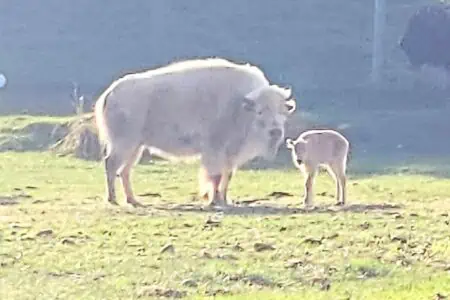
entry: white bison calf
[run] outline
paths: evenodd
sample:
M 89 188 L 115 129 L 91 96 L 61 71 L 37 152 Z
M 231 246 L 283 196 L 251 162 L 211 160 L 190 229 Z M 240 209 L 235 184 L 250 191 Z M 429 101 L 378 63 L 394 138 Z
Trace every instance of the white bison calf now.
M 105 164 L 107 183 L 107 200 L 116 205 L 115 182 L 116 174 L 120 176 L 127 202 L 133 205 L 140 205 L 134 197 L 130 182 L 130 169 L 145 147 L 151 152 L 164 153 L 174 157 L 184 157 L 201 156 L 200 184 L 200 196 L 208 199 L 210 205 L 226 203 L 228 185 L 232 175 L 240 165 L 258 156 L 273 159 L 284 139 L 284 125 L 287 118 L 295 109 L 296 105 L 291 89 L 271 84 L 259 68 L 248 64 L 237 64 L 221 58 L 212 58 L 182 61 L 139 73 L 126 75 L 112 83 L 99 98 L 95 105 L 96 122 L 100 139 L 105 146 Z
M 303 173 L 305 177 L 305 191 L 304 202 L 305 206 L 311 206 L 313 198 L 313 188 L 314 180 L 320 166 L 324 166 L 330 175 L 334 178 L 336 185 L 336 195 L 337 205 L 344 205 L 346 201 L 346 174 L 347 160 L 349 148 L 349 143 L 346 138 L 339 133 L 333 130 L 310 130 L 302 133 L 295 141 L 289 138 L 286 139 L 286 147 L 291 150 L 291 154 L 293 162 Z

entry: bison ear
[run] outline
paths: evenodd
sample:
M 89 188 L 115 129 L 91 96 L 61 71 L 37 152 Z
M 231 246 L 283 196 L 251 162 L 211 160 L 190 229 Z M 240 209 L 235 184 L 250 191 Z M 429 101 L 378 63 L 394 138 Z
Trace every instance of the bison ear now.
M 255 101 L 247 97 L 244 97 L 243 100 L 243 106 L 245 110 L 250 111 L 255 111 L 256 103 Z
M 290 86 L 284 86 L 283 89 L 285 94 L 285 98 L 286 100 L 290 100 L 292 97 L 292 87 Z
M 294 98 L 293 97 L 292 87 L 290 86 L 285 86 L 281 88 L 283 89 L 282 90 L 285 101 L 285 106 L 287 110 L 288 114 L 290 114 L 295 111 L 296 107 L 296 102 Z

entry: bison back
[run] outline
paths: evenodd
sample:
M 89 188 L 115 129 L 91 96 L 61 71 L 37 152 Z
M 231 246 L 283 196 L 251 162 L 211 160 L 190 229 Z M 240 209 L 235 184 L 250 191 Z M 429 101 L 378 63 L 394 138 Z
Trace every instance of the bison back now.
M 106 99 L 104 115 L 111 139 L 124 140 L 128 142 L 136 140 L 145 145 L 174 155 L 190 156 L 197 154 L 201 151 L 206 139 L 211 136 L 210 131 L 217 126 L 217 122 L 224 121 L 222 125 L 232 131 L 239 131 L 238 124 L 226 119 L 226 114 L 230 112 L 230 106 L 235 105 L 238 100 L 256 88 L 270 84 L 258 68 L 250 66 L 246 67 L 214 64 L 210 67 L 206 64 L 199 66 L 192 64 L 185 68 L 178 66 L 174 69 L 166 68 L 153 70 L 126 76 L 117 84 Z

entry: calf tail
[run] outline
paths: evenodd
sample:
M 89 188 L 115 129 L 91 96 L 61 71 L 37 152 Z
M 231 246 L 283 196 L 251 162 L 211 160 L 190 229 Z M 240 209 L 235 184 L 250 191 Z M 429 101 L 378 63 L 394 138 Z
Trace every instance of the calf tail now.
M 346 165 L 348 165 L 352 157 L 352 147 L 350 145 L 349 143 L 347 153 Z

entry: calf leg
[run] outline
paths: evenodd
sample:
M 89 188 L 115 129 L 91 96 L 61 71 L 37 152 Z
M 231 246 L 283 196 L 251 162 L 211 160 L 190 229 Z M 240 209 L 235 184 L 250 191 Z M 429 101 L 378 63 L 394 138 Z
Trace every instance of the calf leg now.
M 341 198 L 340 203 L 341 205 L 345 205 L 346 203 L 346 174 L 343 172 L 340 173 L 342 174 L 339 174 L 341 190 Z
M 344 205 L 346 201 L 346 177 L 345 172 L 341 165 L 335 164 L 331 166 L 330 170 L 333 174 L 334 179 L 335 177 L 336 189 L 337 189 L 336 198 L 337 205 Z
M 328 173 L 333 179 L 335 183 L 336 189 L 335 200 L 336 198 L 336 205 L 340 205 L 340 201 L 341 189 L 340 179 L 337 177 L 336 168 L 330 165 L 326 167 L 328 168 L 327 169 Z
M 314 182 L 317 172 L 317 167 L 309 166 L 305 165 L 302 170 L 304 174 L 305 178 L 304 187 L 304 197 L 303 201 L 305 206 L 308 207 L 312 205 L 313 197 L 314 199 L 313 188 Z

